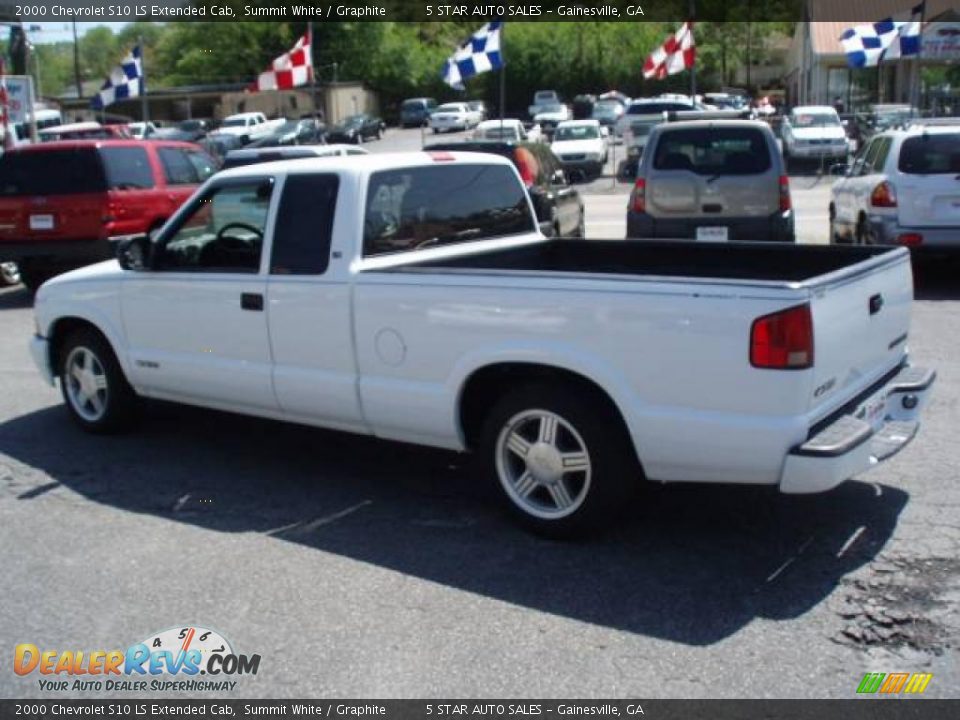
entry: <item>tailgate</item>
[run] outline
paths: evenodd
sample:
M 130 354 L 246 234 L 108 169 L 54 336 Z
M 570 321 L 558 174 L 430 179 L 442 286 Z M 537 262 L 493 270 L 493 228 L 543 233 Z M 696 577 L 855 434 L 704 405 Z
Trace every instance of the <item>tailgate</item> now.
M 897 250 L 859 263 L 812 287 L 811 307 L 814 330 L 814 381 L 811 389 L 810 408 L 827 414 L 851 399 L 901 362 L 905 353 L 913 294 L 910 256 L 906 251 Z
M 960 227 L 960 174 L 954 173 L 949 175 L 930 175 L 926 176 L 904 175 L 898 184 L 899 219 L 902 227 Z
M 30 240 L 42 241 L 89 240 L 99 237 L 103 228 L 103 217 L 106 212 L 106 192 L 54 196 L 0 197 L 0 242 L 6 241 L 15 242 Z

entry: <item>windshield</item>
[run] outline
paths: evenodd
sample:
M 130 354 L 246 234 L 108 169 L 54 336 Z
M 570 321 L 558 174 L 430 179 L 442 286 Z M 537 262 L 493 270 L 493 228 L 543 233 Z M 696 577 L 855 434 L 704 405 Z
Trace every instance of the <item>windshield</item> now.
M 554 138 L 555 141 L 574 141 L 581 140 L 596 139 L 600 137 L 598 129 L 594 126 L 571 126 L 569 127 L 562 127 L 557 129 Z
M 901 147 L 898 165 L 900 172 L 908 174 L 954 174 L 960 176 L 960 133 L 926 134 L 906 139 Z
M 222 127 L 242 127 L 246 125 L 246 118 L 233 118 L 231 119 L 227 119 L 222 123 Z
M 548 102 L 555 101 L 556 97 L 556 93 L 552 91 L 542 91 L 535 93 L 535 102 Z
M 549 104 L 543 106 L 539 112 L 546 113 L 560 113 L 564 111 L 564 106 L 560 104 Z
M 899 125 L 905 124 L 911 119 L 912 115 L 911 111 L 907 109 L 897 110 L 886 111 L 878 113 L 875 120 L 875 124 L 878 129 L 884 129 Z
M 841 126 L 839 118 L 835 113 L 801 113 L 791 116 L 791 123 L 794 127 L 801 128 L 826 127 L 837 127 Z
M 419 110 L 425 108 L 425 102 L 422 100 L 408 100 L 404 101 L 401 107 L 404 110 Z

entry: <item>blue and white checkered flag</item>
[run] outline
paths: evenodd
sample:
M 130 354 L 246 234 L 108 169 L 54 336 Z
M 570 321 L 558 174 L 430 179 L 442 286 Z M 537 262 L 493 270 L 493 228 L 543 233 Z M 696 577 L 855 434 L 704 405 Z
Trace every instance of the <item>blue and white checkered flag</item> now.
M 494 21 L 483 26 L 458 48 L 456 52 L 446 61 L 441 74 L 444 82 L 456 89 L 464 89 L 463 81 L 472 76 L 501 68 L 504 64 L 501 48 L 502 21 Z
M 848 65 L 853 68 L 876 66 L 881 61 L 919 54 L 921 26 L 925 7 L 924 1 L 912 8 L 907 19 L 905 12 L 898 18 L 894 16 L 879 22 L 857 26 L 846 30 L 840 37 L 840 41 L 847 58 Z
M 100 110 L 120 100 L 139 97 L 143 91 L 143 68 L 141 50 L 140 46 L 135 46 L 131 51 L 111 73 L 102 86 L 98 94 L 91 99 L 91 108 Z

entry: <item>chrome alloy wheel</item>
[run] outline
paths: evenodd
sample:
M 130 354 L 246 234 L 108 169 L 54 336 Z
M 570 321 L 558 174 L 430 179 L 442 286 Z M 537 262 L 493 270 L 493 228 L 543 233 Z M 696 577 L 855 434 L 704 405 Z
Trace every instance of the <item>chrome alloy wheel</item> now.
M 548 410 L 530 409 L 513 416 L 502 428 L 496 443 L 496 467 L 500 481 L 511 501 L 526 513 L 542 519 L 552 520 L 570 516 L 584 503 L 590 488 L 592 468 L 586 444 L 576 429 L 560 416 Z
M 71 351 L 66 361 L 63 381 L 66 385 L 67 395 L 74 410 L 87 422 L 97 422 L 104 416 L 107 407 L 108 385 L 106 374 L 102 363 L 90 349 L 79 345 Z

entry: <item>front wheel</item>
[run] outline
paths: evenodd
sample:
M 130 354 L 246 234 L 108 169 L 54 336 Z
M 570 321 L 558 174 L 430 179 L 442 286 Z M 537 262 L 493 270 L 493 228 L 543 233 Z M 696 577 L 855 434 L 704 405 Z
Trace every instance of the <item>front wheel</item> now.
M 594 530 L 611 519 L 638 486 L 639 467 L 620 415 L 598 394 L 575 387 L 531 384 L 507 394 L 496 403 L 485 421 L 479 452 L 486 472 L 497 479 L 508 509 L 524 525 L 536 533 L 555 538 L 573 537 Z
M 112 349 L 103 336 L 91 328 L 82 328 L 73 332 L 66 340 L 60 352 L 59 374 L 62 394 L 71 417 L 85 431 L 98 434 L 114 432 L 128 427 L 135 414 L 137 402 L 137 395 L 127 381 Z

